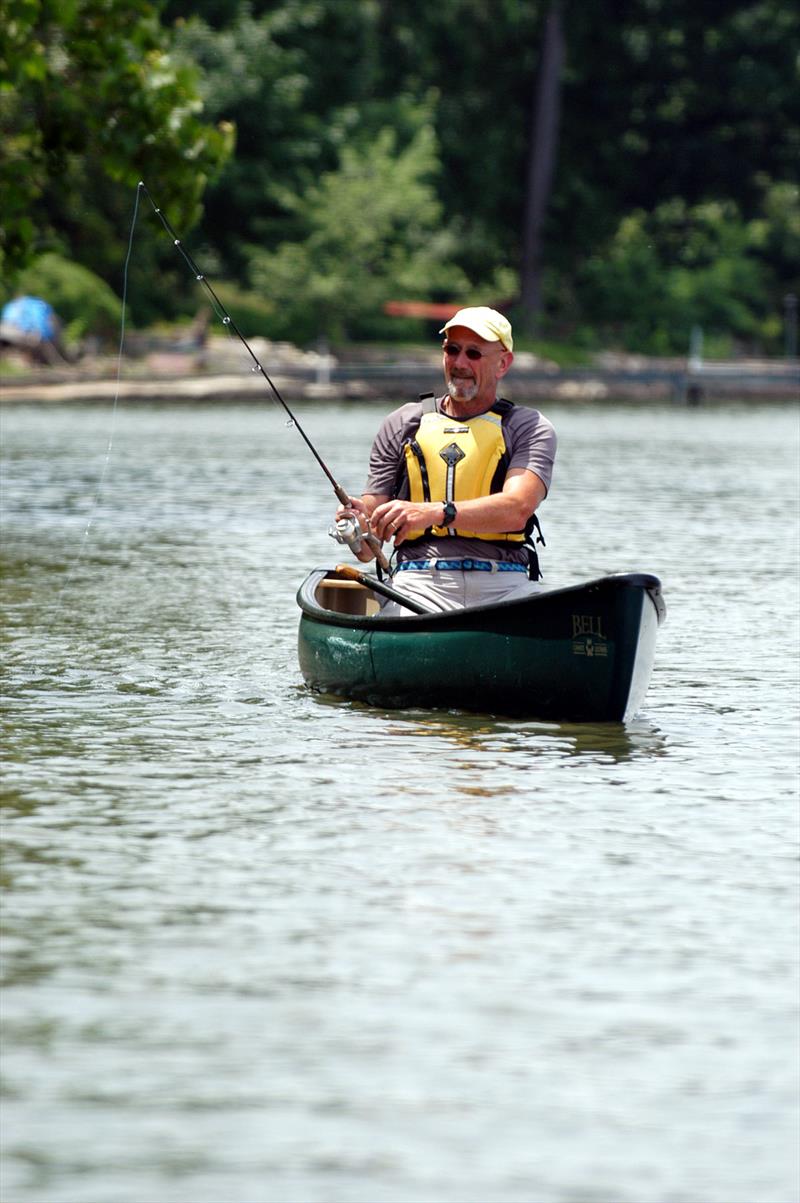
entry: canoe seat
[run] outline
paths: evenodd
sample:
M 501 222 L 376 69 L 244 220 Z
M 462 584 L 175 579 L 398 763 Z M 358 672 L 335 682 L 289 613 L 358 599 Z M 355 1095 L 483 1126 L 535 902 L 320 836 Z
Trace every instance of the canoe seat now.
M 316 600 L 323 608 L 340 613 L 362 616 L 370 616 L 378 613 L 380 605 L 372 590 L 354 581 L 326 578 L 321 581 L 316 590 Z

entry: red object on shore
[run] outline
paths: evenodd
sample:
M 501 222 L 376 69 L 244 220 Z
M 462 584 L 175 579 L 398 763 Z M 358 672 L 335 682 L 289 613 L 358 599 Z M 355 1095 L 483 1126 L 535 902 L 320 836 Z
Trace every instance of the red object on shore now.
M 394 316 L 431 319 L 447 321 L 457 312 L 460 307 L 459 303 L 432 303 L 421 301 L 387 301 L 382 308 L 387 315 Z

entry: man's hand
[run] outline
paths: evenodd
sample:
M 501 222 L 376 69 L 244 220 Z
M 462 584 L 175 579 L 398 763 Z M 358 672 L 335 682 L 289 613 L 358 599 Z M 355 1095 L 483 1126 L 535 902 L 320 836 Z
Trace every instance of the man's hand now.
M 485 497 L 457 502 L 456 528 L 479 533 L 522 531 L 528 519 L 547 494 L 545 485 L 536 474 L 529 470 L 517 468 L 508 472 L 502 491 Z M 392 539 L 397 546 L 405 540 L 411 531 L 442 525 L 444 505 L 443 501 L 415 502 L 384 498 L 374 499 L 368 496 L 367 502 L 379 501 L 369 509 L 374 533 L 384 541 Z
M 345 519 L 355 523 L 360 529 L 364 538 L 359 550 L 351 549 L 360 561 L 366 563 L 376 559 L 388 572 L 388 562 L 381 550 L 381 541 L 376 533 L 370 517 L 374 510 L 377 501 L 387 501 L 387 498 L 377 498 L 367 494 L 364 498 L 349 498 L 349 506 L 340 506 L 336 513 L 336 520 Z
M 336 519 L 351 517 L 355 514 L 360 517 L 363 516 L 362 527 L 366 529 L 369 517 L 369 511 L 362 498 L 350 498 L 347 506 L 340 506 L 336 513 Z
M 396 546 L 402 543 L 412 530 L 423 530 L 434 525 L 440 525 L 443 518 L 443 502 L 424 502 L 418 503 L 393 499 L 380 504 L 373 510 L 371 518 L 373 529 L 382 541 L 393 539 Z

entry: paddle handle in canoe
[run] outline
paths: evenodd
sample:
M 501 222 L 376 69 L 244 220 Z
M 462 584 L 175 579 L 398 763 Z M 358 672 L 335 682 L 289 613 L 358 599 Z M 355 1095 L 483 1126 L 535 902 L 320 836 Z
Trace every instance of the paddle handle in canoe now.
M 389 586 L 377 578 L 362 572 L 354 567 L 349 565 L 340 564 L 336 566 L 336 572 L 346 579 L 355 581 L 397 603 L 416 614 L 427 614 L 435 612 Z

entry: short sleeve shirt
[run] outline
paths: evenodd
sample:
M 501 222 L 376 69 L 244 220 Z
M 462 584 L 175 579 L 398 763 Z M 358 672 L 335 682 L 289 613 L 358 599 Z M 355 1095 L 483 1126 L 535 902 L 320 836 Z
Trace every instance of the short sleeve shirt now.
M 515 405 L 503 419 L 503 431 L 509 457 L 508 468 L 522 468 L 535 472 L 549 492 L 557 443 L 556 434 L 551 422 L 540 411 Z M 371 450 L 365 493 L 395 497 L 399 470 L 404 458 L 403 444 L 419 423 L 422 412 L 422 401 L 416 401 L 401 406 L 386 417 L 378 431 Z M 484 540 L 447 537 L 426 539 L 411 546 L 399 545 L 397 561 L 443 556 L 464 558 L 469 557 L 525 562 L 526 554 L 520 545 L 491 543 Z M 437 408 L 441 411 L 443 398 L 437 398 Z

